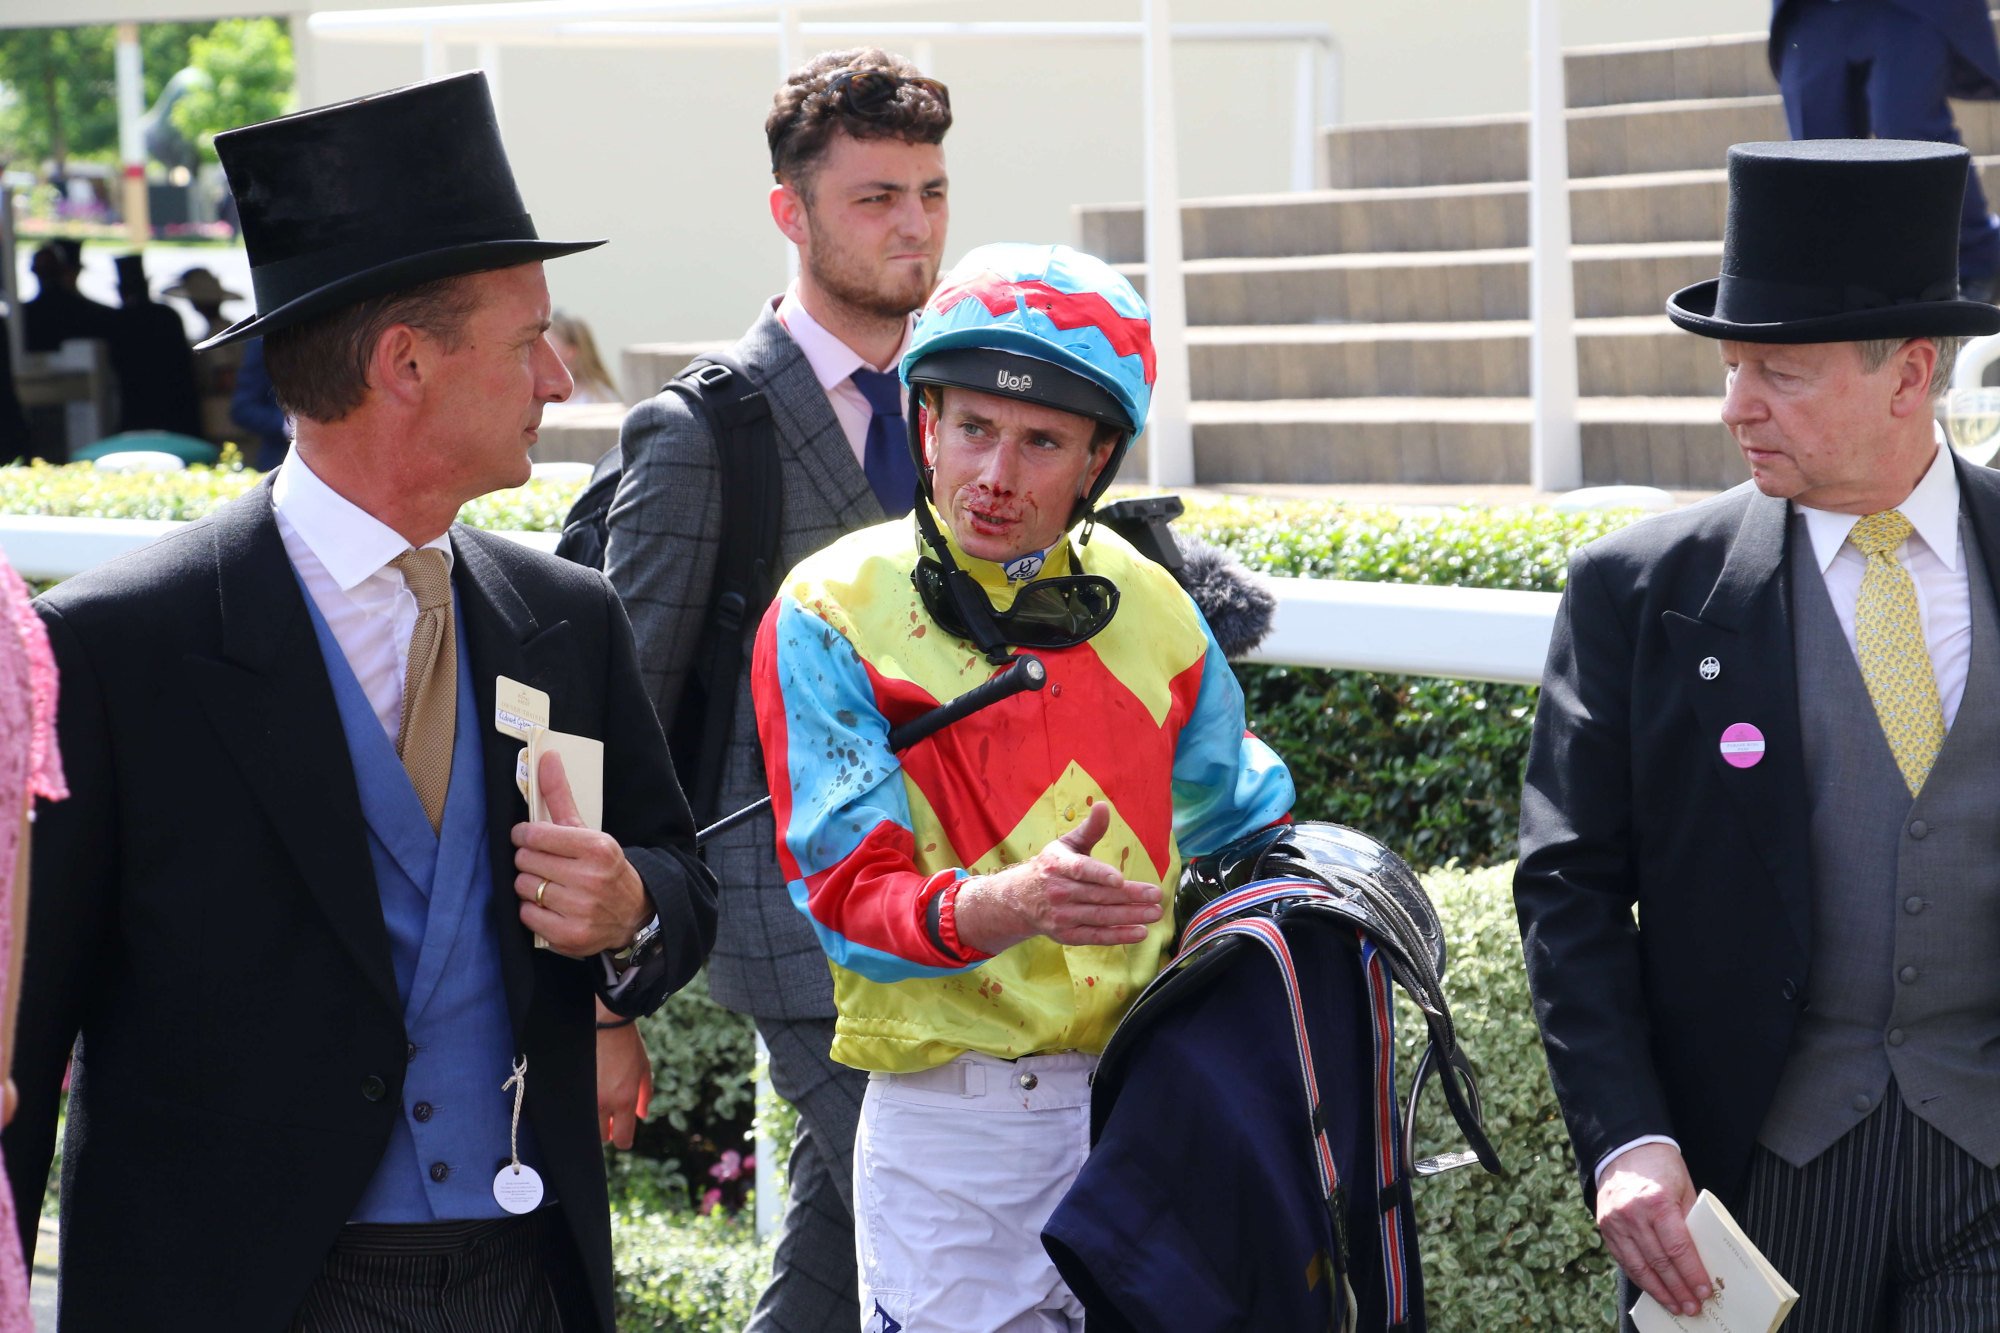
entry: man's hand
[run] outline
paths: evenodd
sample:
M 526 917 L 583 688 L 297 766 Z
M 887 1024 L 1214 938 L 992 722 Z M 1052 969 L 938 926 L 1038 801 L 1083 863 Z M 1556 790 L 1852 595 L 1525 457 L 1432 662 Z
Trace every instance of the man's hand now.
M 551 821 L 518 823 L 512 829 L 521 923 L 548 941 L 554 951 L 576 959 L 625 947 L 655 913 L 642 881 L 613 837 L 584 827 L 558 755 L 550 751 L 541 757 L 538 776 Z
M 602 1140 L 624 1150 L 632 1147 L 637 1122 L 647 1119 L 653 1087 L 650 1057 L 636 1023 L 615 1028 L 598 1030 L 596 1035 L 598 1120 Z M 616 1017 L 599 1002 L 595 1006 L 599 1023 L 613 1021 Z
M 1607 1247 L 1631 1279 L 1672 1313 L 1693 1317 L 1711 1293 L 1710 1281 L 1684 1221 L 1698 1196 L 1679 1150 L 1670 1144 L 1648 1143 L 1628 1150 L 1607 1163 L 1598 1185 L 1597 1224 Z
M 1033 858 L 990 875 L 966 879 L 957 890 L 954 916 L 959 941 L 983 953 L 994 954 L 1034 936 L 1044 935 L 1064 945 L 1125 945 L 1143 942 L 1149 925 L 1161 919 L 1161 889 L 1156 885 L 1128 880 L 1114 867 L 1088 855 L 1110 826 L 1111 809 L 1108 801 L 1095 801 L 1081 825 L 1051 842 Z

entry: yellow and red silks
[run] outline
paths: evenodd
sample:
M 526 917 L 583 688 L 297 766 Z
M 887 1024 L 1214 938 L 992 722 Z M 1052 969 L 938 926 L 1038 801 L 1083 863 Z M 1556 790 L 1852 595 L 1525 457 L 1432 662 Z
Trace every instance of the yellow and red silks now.
M 1100 1051 L 1128 1004 L 1155 974 L 1174 927 L 1169 913 L 1140 944 L 1118 947 L 1062 946 L 1040 936 L 992 958 L 939 945 L 925 923 L 931 898 L 957 879 L 1025 861 L 1074 826 L 1095 801 L 1110 800 L 1114 818 L 1093 853 L 1135 880 L 1174 886 L 1183 854 L 1200 855 L 1288 815 L 1295 790 L 1282 760 L 1246 731 L 1241 691 L 1198 611 L 1168 573 L 1101 528 L 1088 546 L 1088 568 L 1120 587 L 1120 608 L 1109 626 L 1082 646 L 1038 652 L 1050 675 L 1042 691 L 1015 695 L 935 734 L 898 756 L 888 749 L 888 731 L 983 682 L 997 670 L 974 649 L 932 623 L 909 577 L 917 555 L 906 519 L 856 533 L 805 561 L 786 581 L 759 631 L 752 670 L 757 716 L 776 817 L 779 866 L 832 962 L 838 1011 L 833 1057 L 855 1067 L 898 1072 L 934 1067 L 969 1049 L 1005 1058 L 1056 1050 Z M 1014 592 L 996 566 L 953 553 L 1002 609 Z M 1066 545 L 1053 552 L 1041 578 L 1069 573 Z

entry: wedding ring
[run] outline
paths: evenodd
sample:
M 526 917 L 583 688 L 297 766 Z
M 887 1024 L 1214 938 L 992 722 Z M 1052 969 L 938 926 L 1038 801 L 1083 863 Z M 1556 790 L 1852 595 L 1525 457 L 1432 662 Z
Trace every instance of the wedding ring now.
M 544 897 L 549 884 L 548 880 L 544 878 L 538 886 L 535 892 L 535 903 L 538 907 L 544 905 Z

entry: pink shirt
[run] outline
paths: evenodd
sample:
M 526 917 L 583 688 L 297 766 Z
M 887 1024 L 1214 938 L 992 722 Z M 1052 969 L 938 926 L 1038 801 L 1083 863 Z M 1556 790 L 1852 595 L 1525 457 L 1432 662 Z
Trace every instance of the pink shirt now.
M 907 350 L 914 314 L 907 320 L 904 337 L 886 366 L 874 367 L 819 323 L 801 302 L 795 285 L 780 300 L 776 314 L 805 356 L 825 392 L 858 463 L 864 463 L 867 432 L 873 413 L 868 401 L 851 378 L 856 369 L 893 370 Z

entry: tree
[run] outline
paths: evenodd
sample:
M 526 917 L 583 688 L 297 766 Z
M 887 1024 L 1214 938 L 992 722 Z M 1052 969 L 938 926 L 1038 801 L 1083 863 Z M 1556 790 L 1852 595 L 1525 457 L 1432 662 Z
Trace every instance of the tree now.
M 119 149 L 114 27 L 97 25 L 65 28 L 39 27 L 0 29 L 0 80 L 12 97 L 0 100 L 0 162 L 52 160 L 60 173 L 71 158 L 116 161 Z M 140 30 L 145 105 L 150 106 L 171 76 L 188 63 L 190 41 L 214 26 L 206 23 L 144 24 Z
M 292 100 L 294 67 L 291 43 L 285 25 L 271 18 L 221 20 L 190 43 L 190 65 L 207 76 L 205 85 L 192 85 L 171 110 L 174 126 L 197 145 L 205 159 L 214 161 L 213 137 L 219 132 L 283 115 Z
M 29 28 L 0 32 L 0 79 L 13 93 L 6 147 L 0 147 L 0 154 L 37 163 L 50 157 L 61 174 L 72 154 L 89 155 L 94 148 L 116 145 L 115 79 L 107 28 Z

